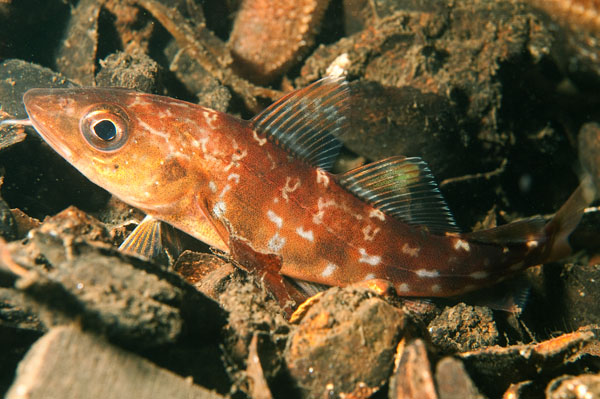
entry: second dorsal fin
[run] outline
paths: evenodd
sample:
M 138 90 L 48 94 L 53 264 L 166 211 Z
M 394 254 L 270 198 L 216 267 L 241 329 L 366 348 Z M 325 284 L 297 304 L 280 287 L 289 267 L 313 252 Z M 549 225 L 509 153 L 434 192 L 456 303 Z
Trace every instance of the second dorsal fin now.
M 349 171 L 340 176 L 339 183 L 352 193 L 383 212 L 411 225 L 421 225 L 427 227 L 433 233 L 455 232 L 459 231 L 442 195 L 438 188 L 426 163 L 419 158 L 397 156 L 384 159 Z
M 296 156 L 315 166 L 330 171 L 342 145 L 335 135 L 345 130 L 348 123 L 345 113 L 349 107 L 349 87 L 343 78 L 326 77 L 305 88 L 295 91 L 280 99 L 251 120 L 254 129 Z

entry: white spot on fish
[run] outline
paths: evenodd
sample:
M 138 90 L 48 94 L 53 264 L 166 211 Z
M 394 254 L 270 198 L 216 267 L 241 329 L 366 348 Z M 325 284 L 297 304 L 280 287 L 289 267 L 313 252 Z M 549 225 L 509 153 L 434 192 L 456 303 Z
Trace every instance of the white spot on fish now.
M 265 138 L 260 138 L 257 133 L 256 130 L 253 129 L 253 136 L 254 140 L 258 142 L 259 146 L 263 146 L 267 141 L 267 139 Z
M 489 275 L 490 274 L 484 271 L 478 271 L 470 274 L 469 275 L 471 278 L 476 279 L 484 279 L 488 277 Z
M 273 203 L 277 204 L 279 202 L 279 198 L 277 197 L 276 196 L 273 200 Z
M 205 110 L 203 113 L 204 119 L 211 129 L 215 129 L 216 127 L 216 123 L 218 115 L 216 112 Z
M 424 269 L 420 269 L 416 271 L 416 273 L 417 275 L 422 278 L 434 278 L 439 276 L 440 274 L 438 270 L 430 270 Z
M 376 218 L 382 221 L 385 221 L 385 216 L 383 212 L 378 209 L 374 209 L 370 211 L 369 216 L 371 218 Z
M 267 212 L 267 216 L 269 220 L 275 224 L 278 228 L 281 228 L 283 224 L 283 220 L 281 217 L 271 210 L 268 210 Z
M 314 237 L 313 232 L 312 230 L 305 231 L 302 227 L 298 227 L 296 230 L 296 233 L 301 237 L 307 240 L 312 242 L 314 241 Z
M 287 203 L 289 200 L 289 198 L 288 194 L 295 191 L 296 190 L 300 187 L 301 183 L 300 179 L 296 177 L 296 182 L 292 185 L 290 185 L 292 178 L 288 176 L 286 179 L 285 186 L 281 189 L 282 193 L 281 195 L 283 199 L 285 199 Z
M 241 164 L 238 162 L 247 156 L 247 150 L 245 149 L 241 150 L 236 140 L 232 139 L 232 144 L 234 151 L 231 156 L 231 162 L 227 165 L 224 167 L 224 171 L 228 171 L 233 167 L 237 167 Z
M 335 206 L 336 204 L 335 200 L 325 200 L 321 197 L 319 197 L 317 202 L 318 212 L 314 215 L 313 216 L 313 223 L 316 224 L 320 224 L 323 222 L 323 218 L 325 214 L 325 208 L 332 206 Z
M 460 249 L 461 249 L 467 252 L 470 252 L 470 246 L 468 242 L 460 239 L 456 239 L 454 243 L 454 249 L 458 251 Z
M 215 217 L 219 218 L 223 217 L 226 211 L 226 206 L 225 202 L 221 201 L 219 201 L 214 204 L 212 211 L 215 216 Z
M 380 230 L 379 226 L 378 228 L 373 228 L 373 226 L 369 224 L 362 229 L 363 237 L 365 241 L 373 241 L 373 240 L 376 235 Z
M 408 284 L 406 283 L 401 283 L 398 287 L 398 292 L 399 294 L 406 293 L 410 292 L 410 288 Z
M 420 248 L 418 247 L 411 247 L 408 243 L 404 243 L 404 244 L 401 249 L 402 253 L 403 253 L 412 257 L 417 257 L 419 256 Z
M 227 192 L 231 189 L 231 186 L 228 184 L 226 184 L 223 188 L 220 194 L 219 193 L 219 198 L 223 198 Z
M 322 277 L 330 277 L 335 271 L 338 267 L 338 266 L 332 263 L 328 263 L 321 274 Z
M 274 236 L 270 239 L 267 245 L 270 250 L 276 253 L 279 253 L 285 244 L 286 239 L 283 237 L 279 236 L 278 232 L 276 232 Z
M 441 290 L 441 286 L 438 284 L 433 284 L 430 288 L 432 293 L 439 293 Z
M 538 247 L 539 243 L 537 240 L 528 240 L 526 244 L 529 249 L 533 249 Z
M 216 193 L 218 188 L 217 187 L 216 183 L 214 181 L 210 181 L 208 184 L 209 188 L 212 193 Z
M 236 173 L 231 173 L 228 177 L 227 181 L 234 181 L 236 185 L 237 184 L 238 184 L 240 180 L 240 175 Z
M 363 248 L 359 248 L 359 253 L 361 256 L 359 259 L 359 263 L 366 263 L 372 266 L 377 266 L 381 261 L 381 257 L 376 255 L 368 255 L 365 249 Z
M 316 169 L 317 178 L 316 180 L 317 184 L 321 184 L 326 188 L 328 187 L 329 181 L 329 177 L 325 171 L 321 169 Z
M 375 274 L 371 273 L 370 273 L 365 276 L 364 281 L 372 280 L 376 278 Z

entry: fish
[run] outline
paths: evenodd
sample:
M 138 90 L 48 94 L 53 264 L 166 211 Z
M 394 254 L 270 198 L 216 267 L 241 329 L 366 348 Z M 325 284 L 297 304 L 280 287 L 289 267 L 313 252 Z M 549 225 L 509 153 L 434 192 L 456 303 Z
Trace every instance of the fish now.
M 578 223 L 585 209 L 597 196 L 591 184 L 583 182 L 550 220 L 534 217 L 490 229 L 464 233 L 459 230 L 426 162 L 417 157 L 393 156 L 338 174 L 330 172 L 342 146 L 343 133 L 349 129 L 352 91 L 343 77 L 326 77 L 281 98 L 249 121 L 181 100 L 118 88 L 31 89 L 25 93 L 23 101 L 29 118 L 21 123 L 32 125 L 42 138 L 57 152 L 85 176 L 126 203 L 148 214 L 124 244 L 125 249 L 146 253 L 154 240 L 157 222 L 166 223 L 222 251 L 228 252 L 244 265 L 261 264 L 294 281 L 319 286 L 344 286 L 366 282 L 382 282 L 404 297 L 451 297 L 489 286 L 527 268 L 565 257 L 571 250 L 567 239 Z

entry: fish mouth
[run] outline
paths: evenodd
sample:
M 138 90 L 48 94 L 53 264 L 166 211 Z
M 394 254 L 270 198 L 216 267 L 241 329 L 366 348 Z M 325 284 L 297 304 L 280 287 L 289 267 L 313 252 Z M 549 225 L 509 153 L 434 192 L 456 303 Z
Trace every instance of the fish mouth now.
M 57 113 L 61 112 L 56 100 L 61 95 L 56 92 L 68 89 L 30 89 L 23 95 L 23 100 L 27 114 L 28 114 L 30 123 L 45 142 L 49 145 L 64 158 L 68 160 L 73 159 L 73 152 L 60 140 L 56 138 L 60 129 L 47 121 L 52 121 L 59 118 Z M 48 119 L 42 118 L 42 116 L 49 113 L 53 113 L 52 118 Z M 46 119 L 46 122 L 41 121 Z

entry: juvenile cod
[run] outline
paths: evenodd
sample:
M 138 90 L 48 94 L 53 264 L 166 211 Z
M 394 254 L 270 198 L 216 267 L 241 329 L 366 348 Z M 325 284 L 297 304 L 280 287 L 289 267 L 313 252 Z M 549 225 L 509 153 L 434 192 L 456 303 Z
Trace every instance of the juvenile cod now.
M 583 184 L 549 222 L 533 218 L 492 229 L 464 234 L 460 233 L 424 161 L 414 157 L 391 157 L 335 176 L 329 172 L 342 144 L 337 137 L 347 129 L 351 95 L 348 84 L 339 78 L 325 78 L 283 98 L 249 121 L 176 99 L 113 88 L 32 89 L 25 94 L 24 103 L 32 125 L 53 149 L 91 180 L 125 202 L 144 211 L 148 216 L 127 241 L 130 247 L 147 237 L 154 220 L 165 222 L 220 250 L 257 255 L 254 262 L 269 256 L 279 262 L 281 274 L 300 281 L 338 287 L 363 281 L 382 281 L 392 286 L 400 296 L 441 297 L 458 295 L 491 284 L 531 266 L 557 259 L 569 253 L 568 237 L 577 224 L 585 208 L 595 195 Z

